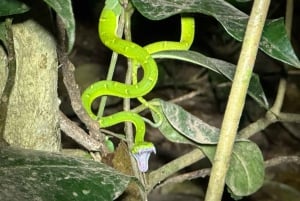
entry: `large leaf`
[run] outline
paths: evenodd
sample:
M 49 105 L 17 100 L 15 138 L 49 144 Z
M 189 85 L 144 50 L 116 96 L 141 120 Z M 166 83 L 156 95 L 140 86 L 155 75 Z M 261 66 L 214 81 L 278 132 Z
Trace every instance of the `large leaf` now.
M 67 33 L 68 37 L 68 51 L 70 52 L 74 44 L 75 38 L 75 21 L 73 13 L 72 8 L 71 0 L 42 0 L 46 3 L 60 16 L 66 28 Z M 0 17 L 23 13 L 28 11 L 30 9 L 24 2 L 17 0 L 0 0 Z
M 151 110 L 152 115 L 155 122 L 159 122 L 161 121 L 160 125 L 158 128 L 163 135 L 170 141 L 176 143 L 193 144 L 192 140 L 189 139 L 175 129 L 170 123 L 167 119 L 163 111 L 161 102 L 165 102 L 163 100 L 159 99 L 155 99 L 151 101 L 151 104 L 157 108 L 157 111 L 153 112 L 155 111 Z M 158 111 L 161 114 L 157 114 Z
M 203 121 L 202 120 L 186 111 L 181 107 L 175 104 L 169 102 L 161 101 L 160 102 L 161 106 L 164 114 L 169 123 L 171 124 L 174 129 L 186 137 L 195 142 L 201 144 L 217 144 L 217 143 L 219 139 L 219 134 L 220 130 L 219 129 L 208 124 Z
M 24 2 L 17 0 L 1 0 L 0 3 L 0 17 L 13 15 L 18 14 L 24 13 L 28 11 L 30 9 Z
M 251 194 L 258 190 L 263 184 L 264 180 L 264 162 L 262 154 L 258 146 L 254 143 L 250 141 L 244 141 L 235 142 L 233 150 L 231 157 L 230 165 L 226 177 L 226 184 L 229 189 L 230 193 L 231 193 L 235 196 L 246 196 Z M 213 163 L 216 147 L 217 146 L 212 146 L 200 145 L 201 149 L 210 160 Z
M 184 143 L 213 144 L 217 144 L 219 137 L 219 129 L 209 125 L 200 119 L 186 111 L 181 107 L 175 104 L 161 100 L 162 99 L 155 99 L 154 101 L 157 108 L 161 113 L 163 117 L 163 121 L 159 127 L 159 129 L 166 138 L 174 142 Z M 160 120 L 158 115 L 152 111 L 153 118 L 156 122 Z
M 188 1 L 184 0 L 142 0 L 144 1 L 136 0 L 132 0 L 132 1 L 141 14 L 150 19 L 155 20 L 160 20 L 179 13 L 201 13 L 212 16 L 219 21 L 228 33 L 237 40 L 242 41 L 249 16 L 237 9 L 227 2 L 222 0 L 192 0 Z M 293 50 L 285 30 L 283 19 L 267 20 L 263 33 L 260 45 L 260 49 L 270 56 L 300 69 L 300 63 Z
M 0 201 L 30 201 L 34 200 L 49 201 L 68 201 L 75 200 L 80 201 L 101 200 L 110 201 L 121 195 L 131 179 L 131 177 L 124 175 L 105 165 L 94 161 L 68 157 L 62 155 L 51 153 L 37 151 L 8 148 L 0 148 Z
M 236 66 L 230 63 L 217 59 L 208 57 L 200 53 L 193 51 L 183 51 L 179 50 L 181 51 L 164 51 L 153 54 L 153 58 L 167 58 L 176 59 L 193 63 L 209 69 L 215 72 L 223 75 L 230 80 L 233 80 L 235 70 Z M 256 74 L 253 74 L 249 85 L 248 92 L 249 95 L 264 108 L 268 109 L 269 105 L 268 103 L 262 87 L 260 83 L 259 78 Z
M 61 18 L 65 26 L 68 37 L 68 51 L 70 52 L 74 44 L 75 38 L 75 21 L 72 8 L 71 0 L 44 0 Z
M 163 121 L 159 129 L 166 138 L 171 141 L 177 143 L 183 143 L 192 144 L 200 148 L 209 159 L 213 163 L 216 147 L 216 141 L 217 143 L 219 133 L 217 128 L 210 126 L 181 108 L 180 106 L 170 103 L 164 101 L 156 98 L 155 100 L 151 101 L 164 116 Z M 246 196 L 251 194 L 263 185 L 264 177 L 264 169 L 262 153 L 256 144 L 245 139 L 237 139 L 234 145 L 233 152 L 231 157 L 230 166 L 227 173 L 226 179 L 226 183 L 233 196 Z M 155 121 L 159 121 L 159 116 L 155 112 L 151 112 Z

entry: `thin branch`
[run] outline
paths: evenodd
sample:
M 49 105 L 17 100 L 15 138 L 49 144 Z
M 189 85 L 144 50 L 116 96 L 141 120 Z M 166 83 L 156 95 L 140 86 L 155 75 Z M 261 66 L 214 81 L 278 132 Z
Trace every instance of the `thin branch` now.
M 101 151 L 103 148 L 103 144 L 93 138 L 89 135 L 87 135 L 85 131 L 78 126 L 77 124 L 70 120 L 60 111 L 59 113 L 60 127 L 63 132 L 68 136 L 70 137 L 79 144 L 89 151 Z
M 293 21 L 294 5 L 294 0 L 287 0 L 286 3 L 286 10 L 285 14 L 286 12 L 285 19 L 285 25 L 287 33 L 288 38 L 291 38 L 292 23 Z
M 170 100 L 170 102 L 175 103 L 176 103 L 180 102 L 185 101 L 194 97 L 202 93 L 203 91 L 203 89 L 198 89 L 198 90 L 190 92 L 191 93 L 185 94 L 182 96 L 178 97 L 175 99 Z
M 273 105 L 263 118 L 262 117 L 256 121 L 247 126 L 246 128 L 242 129 L 239 133 L 239 137 L 244 138 L 249 138 L 260 131 L 263 130 L 271 124 L 279 121 L 282 122 L 300 123 L 300 115 L 298 114 L 286 113 L 280 112 L 284 100 L 284 96 L 286 89 L 286 81 L 285 79 L 281 79 L 279 83 L 279 84 L 275 101 Z
M 179 175 L 174 176 L 167 179 L 161 183 L 157 186 L 154 188 L 159 188 L 168 184 L 184 182 L 184 181 L 189 180 L 196 179 L 201 177 L 203 178 L 210 175 L 211 169 L 212 168 L 204 168 L 206 169 L 202 169 L 194 171 Z
M 76 82 L 74 73 L 75 69 L 74 65 L 69 61 L 66 51 L 66 35 L 64 25 L 61 19 L 58 16 L 57 22 L 59 43 L 58 50 L 58 57 L 61 67 L 62 65 L 63 80 L 67 90 L 71 103 L 73 109 L 77 116 L 87 127 L 89 131 L 90 136 L 91 136 L 95 139 L 99 140 L 100 142 L 104 142 L 105 136 L 99 132 L 100 128 L 98 122 L 91 119 L 83 108 L 81 100 L 81 95 L 79 87 Z M 108 153 L 107 148 L 106 150 L 104 145 L 101 148 L 101 152 L 104 156 Z
M 277 118 L 272 112 L 268 111 L 265 116 L 250 124 L 245 128 L 240 131 L 239 130 L 238 136 L 241 138 L 249 138 L 262 130 L 263 130 L 271 124 L 277 122 L 278 120 Z
M 196 179 L 201 177 L 203 178 L 210 175 L 211 169 L 212 168 L 206 168 L 204 169 L 196 170 L 194 171 L 171 177 L 160 183 L 154 188 L 159 188 L 164 186 L 168 184 L 177 183 L 183 182 L 187 180 L 191 180 Z M 298 165 L 300 165 L 300 157 L 298 156 L 280 156 L 268 160 L 264 162 L 265 169 L 266 168 L 272 167 L 274 166 L 281 165 L 287 163 L 294 163 Z
M 278 117 L 278 121 L 285 122 L 296 123 L 300 123 L 300 114 L 289 113 L 285 113 L 281 112 L 282 113 L 279 113 Z
M 190 152 L 181 156 L 170 162 L 164 165 L 158 169 L 153 171 L 149 173 L 148 178 L 148 183 L 147 190 L 150 191 L 154 188 L 154 186 L 164 180 L 171 175 L 184 168 L 206 157 L 200 149 L 195 149 Z
M 1 97 L 0 102 L 0 145 L 7 145 L 3 137 L 4 135 L 6 120 L 9 102 L 10 97 L 13 87 L 15 83 L 16 75 L 16 60 L 14 44 L 13 38 L 12 23 L 12 19 L 8 18 L 5 21 L 6 35 L 5 46 L 6 46 L 8 62 L 7 64 L 8 66 L 8 74 L 6 84 Z
M 281 78 L 279 83 L 276 97 L 275 101 L 271 109 L 270 109 L 275 115 L 279 115 L 278 114 L 281 110 L 284 99 L 285 94 L 286 90 L 286 84 L 287 84 L 285 79 Z
M 131 32 L 131 17 L 134 11 L 134 10 L 131 4 L 128 0 L 124 0 L 122 3 L 124 7 L 124 14 L 125 22 L 124 31 L 125 39 L 128 41 L 132 41 Z M 138 168 L 137 163 L 132 154 L 130 154 L 130 160 L 132 169 L 135 177 L 137 177 L 140 182 L 141 182 L 143 186 L 146 186 L 146 182 L 143 173 L 140 172 Z M 126 138 L 129 150 L 130 149 L 131 149 L 134 143 L 133 127 L 132 123 L 128 122 L 125 122 L 125 128 Z M 132 82 L 132 70 L 133 70 L 132 66 L 132 62 L 129 58 L 127 61 L 128 65 L 125 81 L 126 84 L 131 84 Z M 125 112 L 130 110 L 130 100 L 129 98 L 125 98 L 123 102 L 124 104 L 123 108 Z M 143 200 L 146 200 L 147 195 L 142 188 L 139 188 L 140 195 Z
M 264 162 L 265 166 L 265 168 L 271 167 L 274 166 L 280 165 L 284 163 L 297 163 L 295 164 L 300 165 L 300 157 L 298 156 L 278 156 L 280 157 L 276 157 L 268 160 Z

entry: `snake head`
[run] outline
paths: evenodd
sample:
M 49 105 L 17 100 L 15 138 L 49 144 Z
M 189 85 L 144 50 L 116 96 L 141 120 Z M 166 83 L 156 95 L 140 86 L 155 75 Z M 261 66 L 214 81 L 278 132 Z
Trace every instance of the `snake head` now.
M 154 146 L 151 142 L 137 142 L 139 143 L 135 143 L 132 149 L 132 153 L 137 162 L 139 170 L 142 172 L 146 172 L 148 169 L 148 164 L 149 158 L 152 152 L 155 153 L 156 153 L 156 150 Z

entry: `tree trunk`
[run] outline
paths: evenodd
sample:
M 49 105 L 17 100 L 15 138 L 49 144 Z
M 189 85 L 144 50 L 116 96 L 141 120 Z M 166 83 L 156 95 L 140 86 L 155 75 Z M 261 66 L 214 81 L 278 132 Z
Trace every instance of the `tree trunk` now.
M 9 101 L 4 133 L 4 138 L 10 145 L 25 148 L 49 151 L 59 151 L 61 147 L 60 140 L 60 134 L 58 116 L 59 101 L 57 94 L 57 71 L 58 67 L 55 41 L 52 33 L 49 32 L 46 25 L 33 19 L 40 19 L 35 17 L 13 25 L 14 44 L 17 64 L 15 84 L 11 93 Z M 7 64 L 4 52 L 0 50 L 0 94 L 6 81 L 5 69 Z

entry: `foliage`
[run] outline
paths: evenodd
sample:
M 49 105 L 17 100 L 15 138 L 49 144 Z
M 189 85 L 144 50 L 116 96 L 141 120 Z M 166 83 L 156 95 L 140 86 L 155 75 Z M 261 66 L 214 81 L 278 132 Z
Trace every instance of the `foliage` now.
M 72 51 L 71 50 L 74 44 L 75 36 L 75 22 L 72 8 L 71 1 L 57 0 L 59 1 L 53 0 L 44 0 L 44 2 L 48 4 L 57 14 L 61 18 L 64 23 L 67 32 L 68 38 L 68 51 Z M 19 0 L 2 0 L 0 3 L 0 17 L 9 16 L 13 15 L 20 14 L 27 12 L 30 10 L 30 4 L 25 1 L 24 2 Z
M 213 160 L 216 146 L 211 146 L 218 143 L 219 135 L 219 129 L 209 125 L 183 109 L 179 106 L 162 100 L 154 100 L 160 103 L 158 109 L 164 113 L 164 118 L 159 128 L 162 134 L 169 140 L 176 143 L 183 143 L 195 145 L 195 146 L 200 148 L 210 160 L 212 162 Z M 231 193 L 237 196 L 243 196 L 250 195 L 263 185 L 264 177 L 263 157 L 259 149 L 255 143 L 244 139 L 236 139 L 237 143 L 235 144 L 229 169 L 227 175 L 226 182 Z M 158 117 L 154 111 L 153 114 L 154 118 L 157 119 Z
M 0 200 L 32 200 L 38 198 L 42 200 L 66 200 L 66 196 L 73 200 L 113 200 L 123 193 L 129 183 L 134 178 L 122 174 L 105 165 L 90 161 L 66 157 L 61 155 L 4 148 L 0 150 Z M 209 125 L 200 119 L 192 115 L 177 105 L 158 99 L 154 99 L 148 103 L 154 106 L 155 110 L 150 109 L 160 131 L 170 142 L 190 144 L 202 150 L 212 163 L 215 150 L 219 137 L 219 129 Z M 134 7 L 143 15 L 152 20 L 160 20 L 181 13 L 200 13 L 211 16 L 218 20 L 230 36 L 237 40 L 242 41 L 249 16 L 234 7 L 226 1 L 218 0 L 193 0 L 189 1 L 181 0 L 147 0 L 143 1 L 137 0 L 132 0 Z M 246 139 L 236 139 L 229 170 L 226 179 L 226 183 L 233 196 L 246 196 L 253 193 L 262 186 L 264 179 L 264 168 L 262 154 L 257 145 Z M 300 63 L 288 39 L 282 18 L 267 21 L 265 26 L 259 48 L 272 58 L 300 69 Z M 193 63 L 218 73 L 232 81 L 235 69 L 235 65 L 213 58 L 207 57 L 198 52 L 181 50 L 179 51 L 167 51 L 155 53 L 152 58 L 175 59 Z M 75 38 L 75 22 L 70 0 L 43 0 L 47 5 L 54 10 L 64 23 L 68 37 L 68 51 L 70 52 L 73 46 Z M 30 5 L 26 1 L 14 0 L 1 0 L 0 5 L 0 17 L 14 18 L 14 15 L 22 14 L 30 11 Z M 256 102 L 267 110 L 270 108 L 258 76 L 253 73 L 248 93 Z M 5 38 L 5 27 L 0 22 L 0 41 Z M 12 195 L 11 188 L 15 188 Z
M 146 1 L 132 0 L 137 9 L 146 17 L 153 20 L 160 20 L 179 13 L 201 13 L 212 16 L 218 20 L 228 33 L 237 40 L 242 41 L 249 16 L 234 7 L 225 1 L 219 0 L 209 1 L 211 0 L 191 0 L 187 5 L 181 0 L 167 0 L 163 1 L 155 0 L 144 0 Z M 278 19 L 272 20 L 268 20 L 265 26 L 260 44 L 260 48 L 271 57 L 291 65 L 300 69 L 300 63 L 292 48 L 287 36 L 282 18 Z
M 45 152 L 12 148 L 0 148 L 0 199 L 4 201 L 8 200 L 12 201 L 17 200 L 74 200 L 82 201 L 95 200 L 113 200 L 123 193 L 132 178 L 122 174 L 104 164 L 98 163 L 90 160 L 68 157 L 58 154 Z

